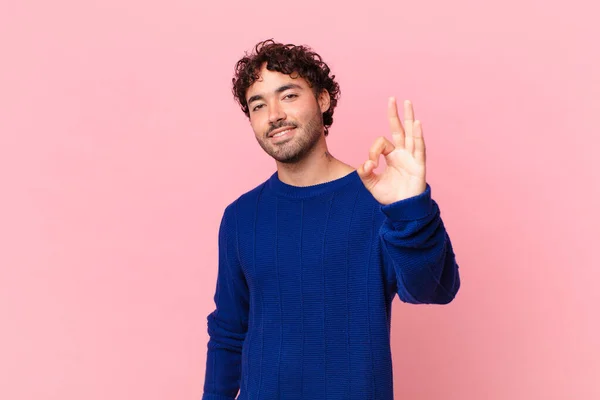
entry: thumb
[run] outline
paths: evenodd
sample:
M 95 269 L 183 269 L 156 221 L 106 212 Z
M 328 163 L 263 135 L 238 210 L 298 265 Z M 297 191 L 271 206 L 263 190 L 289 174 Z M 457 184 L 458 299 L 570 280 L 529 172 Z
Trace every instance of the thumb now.
M 379 176 L 373 171 L 376 167 L 375 163 L 371 160 L 368 160 L 358 168 L 357 171 L 358 174 L 366 188 L 369 189 L 373 188 L 379 179 Z

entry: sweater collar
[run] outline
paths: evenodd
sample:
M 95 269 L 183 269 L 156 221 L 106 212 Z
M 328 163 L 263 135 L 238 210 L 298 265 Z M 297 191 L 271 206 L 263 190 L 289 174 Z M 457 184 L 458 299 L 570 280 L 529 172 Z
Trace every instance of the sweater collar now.
M 294 186 L 283 182 L 279 179 L 278 172 L 273 173 L 267 182 L 267 188 L 277 193 L 288 197 L 297 198 L 304 198 L 313 197 L 334 192 L 339 189 L 353 182 L 359 181 L 360 179 L 356 170 L 355 170 L 340 178 L 330 181 L 318 184 L 307 186 Z

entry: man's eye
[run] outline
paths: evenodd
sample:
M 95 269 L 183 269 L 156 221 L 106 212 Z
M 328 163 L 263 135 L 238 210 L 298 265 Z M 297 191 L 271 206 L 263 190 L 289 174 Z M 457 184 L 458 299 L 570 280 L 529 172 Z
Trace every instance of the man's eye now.
M 285 96 L 284 97 L 284 98 L 288 98 L 297 97 L 297 95 L 295 94 L 289 94 Z
M 264 105 L 261 104 L 256 106 L 253 108 L 253 111 L 257 111 L 257 110 Z

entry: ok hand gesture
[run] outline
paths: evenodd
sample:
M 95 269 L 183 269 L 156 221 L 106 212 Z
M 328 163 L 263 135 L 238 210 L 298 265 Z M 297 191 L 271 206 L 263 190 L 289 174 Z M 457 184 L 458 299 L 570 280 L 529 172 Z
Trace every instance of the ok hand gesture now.
M 414 112 L 411 102 L 407 100 L 404 103 L 404 127 L 399 118 L 396 100 L 393 96 L 388 102 L 388 115 L 392 141 L 383 136 L 376 139 L 369 152 L 369 158 L 357 171 L 363 183 L 379 203 L 385 205 L 415 196 L 424 192 L 426 188 L 425 147 L 421 123 L 414 120 Z M 375 174 L 374 169 L 378 167 L 380 155 L 383 155 L 386 163 L 386 168 L 381 174 Z

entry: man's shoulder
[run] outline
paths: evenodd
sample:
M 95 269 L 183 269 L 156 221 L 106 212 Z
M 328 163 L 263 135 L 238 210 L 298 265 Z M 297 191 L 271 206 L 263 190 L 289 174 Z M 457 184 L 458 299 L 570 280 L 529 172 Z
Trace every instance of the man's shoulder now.
M 270 177 L 248 190 L 244 192 L 228 204 L 225 208 L 225 213 L 231 213 L 235 208 L 240 209 L 240 208 L 244 209 L 255 206 L 257 200 L 260 196 L 268 182 Z

